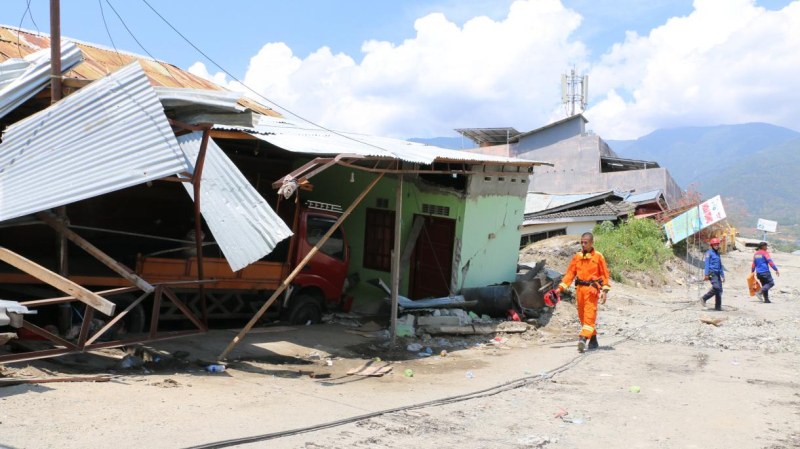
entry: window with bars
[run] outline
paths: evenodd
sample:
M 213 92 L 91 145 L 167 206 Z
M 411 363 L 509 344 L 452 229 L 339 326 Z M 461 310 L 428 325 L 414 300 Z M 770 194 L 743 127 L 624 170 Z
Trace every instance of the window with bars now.
M 363 263 L 364 268 L 372 269 L 389 272 L 391 269 L 391 253 L 394 242 L 394 228 L 395 212 L 390 210 L 386 210 L 367 208 L 366 213 L 366 219 Z
M 422 204 L 422 210 L 423 214 L 436 215 L 444 216 L 449 217 L 450 213 L 450 208 L 446 206 L 427 204 Z

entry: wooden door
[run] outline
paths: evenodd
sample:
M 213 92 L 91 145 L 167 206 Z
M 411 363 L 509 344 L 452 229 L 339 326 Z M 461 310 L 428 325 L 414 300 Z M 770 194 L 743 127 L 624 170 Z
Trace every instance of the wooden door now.
M 455 220 L 431 216 L 423 216 L 424 224 L 415 245 L 411 259 L 410 296 L 413 299 L 448 296 L 450 287 L 456 224 Z

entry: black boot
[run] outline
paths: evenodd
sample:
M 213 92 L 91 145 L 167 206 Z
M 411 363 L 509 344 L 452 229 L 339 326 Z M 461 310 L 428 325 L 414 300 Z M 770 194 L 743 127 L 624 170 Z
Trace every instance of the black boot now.
M 588 349 L 590 350 L 594 350 L 599 348 L 599 345 L 596 334 L 595 336 L 592 336 L 588 344 Z

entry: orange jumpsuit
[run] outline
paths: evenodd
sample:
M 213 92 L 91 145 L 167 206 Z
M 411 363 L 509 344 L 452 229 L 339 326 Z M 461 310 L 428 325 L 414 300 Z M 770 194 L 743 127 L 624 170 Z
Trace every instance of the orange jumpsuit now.
M 605 259 L 602 254 L 594 249 L 586 254 L 580 251 L 573 257 L 559 286 L 559 291 L 562 292 L 567 289 L 574 279 L 576 283 L 577 311 L 582 325 L 580 336 L 588 339 L 597 334 L 595 325 L 596 325 L 598 299 L 601 289 L 606 291 L 610 289 L 608 269 Z

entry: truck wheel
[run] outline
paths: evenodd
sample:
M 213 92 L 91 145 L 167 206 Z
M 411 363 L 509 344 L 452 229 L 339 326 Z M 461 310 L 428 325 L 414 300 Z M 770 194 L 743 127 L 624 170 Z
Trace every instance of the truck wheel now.
M 302 325 L 308 323 L 309 321 L 313 324 L 320 322 L 322 315 L 322 308 L 318 299 L 313 296 L 305 294 L 300 294 L 291 301 L 288 316 L 288 321 L 292 324 Z

